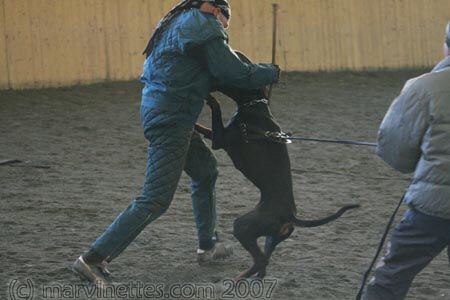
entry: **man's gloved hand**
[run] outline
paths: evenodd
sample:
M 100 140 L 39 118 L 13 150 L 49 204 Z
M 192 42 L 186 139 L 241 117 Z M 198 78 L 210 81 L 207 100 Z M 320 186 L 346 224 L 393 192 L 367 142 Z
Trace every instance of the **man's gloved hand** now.
M 277 75 L 275 80 L 274 83 L 278 83 L 280 80 L 281 74 L 281 70 L 279 66 L 279 65 L 274 64 L 273 66 L 274 66 L 277 72 Z

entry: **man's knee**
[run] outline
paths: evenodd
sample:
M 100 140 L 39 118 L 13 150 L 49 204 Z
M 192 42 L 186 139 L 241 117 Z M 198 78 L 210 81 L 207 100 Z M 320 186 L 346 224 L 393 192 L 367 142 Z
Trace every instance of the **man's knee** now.
M 139 196 L 135 201 L 135 205 L 136 205 L 140 208 L 141 212 L 147 215 L 147 216 L 156 215 L 161 215 L 165 213 L 168 209 L 169 208 L 171 203 L 171 199 L 166 200 L 162 201 L 156 201 L 153 198 L 144 196 Z
M 200 171 L 202 172 L 197 172 L 196 176 L 192 176 L 191 178 L 194 186 L 209 186 L 214 185 L 218 177 L 219 173 L 219 172 L 215 163 L 214 165 L 204 169 Z

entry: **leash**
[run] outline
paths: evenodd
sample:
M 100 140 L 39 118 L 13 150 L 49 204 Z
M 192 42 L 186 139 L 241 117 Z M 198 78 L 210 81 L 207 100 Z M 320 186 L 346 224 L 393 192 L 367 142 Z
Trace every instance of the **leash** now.
M 361 300 L 364 289 L 366 285 L 367 280 L 375 264 L 378 259 L 383 247 L 388 234 L 396 216 L 404 200 L 406 193 L 407 192 L 405 192 L 402 197 L 396 208 L 390 218 L 388 223 L 385 228 L 384 232 L 379 244 L 375 255 L 372 261 L 364 275 L 363 278 L 359 291 L 356 297 L 356 300 Z
M 247 142 L 250 140 L 261 140 L 266 139 L 274 142 L 286 144 L 290 144 L 294 141 L 303 141 L 316 142 L 329 143 L 351 145 L 365 146 L 376 147 L 378 143 L 374 143 L 363 141 L 346 140 L 334 139 L 329 139 L 295 136 L 290 133 L 266 131 L 247 123 L 241 122 L 240 125 L 243 136 L 245 141 Z M 262 104 L 268 106 L 270 100 L 264 99 L 258 99 L 240 105 L 238 108 L 241 109 L 247 108 L 255 105 Z M 250 136 L 249 133 L 253 133 Z
M 315 138 L 307 137 L 293 136 L 289 133 L 279 132 L 270 132 L 268 131 L 264 133 L 264 136 L 273 141 L 288 144 L 292 143 L 292 141 L 306 141 L 315 142 L 330 143 L 339 144 L 352 145 L 365 146 L 376 147 L 377 145 L 376 143 L 372 143 L 363 141 L 345 140 L 333 139 L 329 139 Z
M 311 138 L 307 137 L 293 136 L 289 133 L 279 132 L 264 131 L 254 127 L 248 124 L 241 123 L 241 132 L 243 133 L 244 139 L 247 143 L 250 139 L 259 140 L 265 139 L 274 142 L 286 144 L 290 144 L 294 141 L 304 141 L 317 142 L 350 145 L 365 146 L 376 147 L 378 144 L 363 141 L 345 140 L 331 139 Z M 249 136 L 249 132 L 253 132 L 253 134 Z
M 363 146 L 367 146 L 376 147 L 377 145 L 376 143 L 372 143 L 363 141 L 345 140 L 325 139 L 314 138 L 300 137 L 289 137 L 290 140 L 308 141 L 317 142 L 330 143 L 341 144 L 354 145 Z

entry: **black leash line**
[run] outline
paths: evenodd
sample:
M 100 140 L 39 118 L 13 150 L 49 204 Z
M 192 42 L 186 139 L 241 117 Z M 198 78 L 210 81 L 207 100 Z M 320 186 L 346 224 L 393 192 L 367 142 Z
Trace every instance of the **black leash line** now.
M 317 142 L 334 143 L 341 144 L 356 145 L 367 146 L 376 147 L 378 143 L 373 143 L 362 141 L 345 140 L 327 139 L 314 138 L 298 137 L 287 137 L 287 139 L 291 140 L 308 141 Z
M 292 133 L 279 132 L 263 131 L 247 124 L 244 124 L 244 131 L 245 131 L 244 135 L 247 135 L 248 130 L 263 138 L 267 138 L 272 141 L 277 142 L 288 144 L 292 143 L 293 140 L 330 143 L 340 144 L 355 145 L 376 147 L 377 145 L 376 143 L 372 143 L 364 141 L 345 140 L 316 138 L 307 137 L 293 136 Z
M 383 235 L 379 244 L 375 255 L 369 267 L 365 273 L 358 293 L 356 297 L 356 300 L 361 300 L 364 289 L 366 285 L 367 280 L 376 262 L 377 261 L 382 250 L 386 239 L 397 214 L 404 200 L 406 193 L 407 192 L 405 192 L 389 220 L 389 221 L 385 228 Z

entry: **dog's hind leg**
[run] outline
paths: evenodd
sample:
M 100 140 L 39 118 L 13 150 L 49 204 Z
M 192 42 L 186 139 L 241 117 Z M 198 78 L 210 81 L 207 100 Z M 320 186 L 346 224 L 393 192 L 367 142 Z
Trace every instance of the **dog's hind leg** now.
M 294 228 L 291 224 L 287 224 L 287 225 L 282 227 L 282 231 L 280 234 L 271 236 L 267 236 L 265 241 L 264 252 L 267 259 L 268 260 L 269 260 L 271 256 L 277 245 L 286 239 L 290 237 L 294 230 Z M 263 268 L 257 275 L 257 277 L 262 278 L 264 278 L 266 274 L 266 268 Z
M 252 256 L 253 260 L 253 264 L 250 268 L 243 272 L 238 276 L 238 279 L 251 277 L 252 276 L 259 273 L 260 272 L 265 269 L 268 263 L 267 259 L 263 253 L 259 248 L 256 238 L 254 238 L 245 243 L 241 243 L 247 251 L 249 251 Z
M 250 268 L 239 275 L 238 278 L 247 278 L 259 273 L 265 269 L 268 263 L 268 259 L 264 253 L 262 252 L 257 243 L 257 237 L 274 234 L 277 226 L 276 222 L 271 222 L 267 216 L 263 216 L 256 210 L 254 210 L 237 219 L 234 223 L 234 235 L 242 245 L 251 255 L 253 259 L 253 264 Z
M 267 236 L 265 242 L 264 252 L 268 259 L 269 259 L 274 250 L 277 245 L 286 239 L 290 237 L 294 230 L 294 226 L 288 223 L 283 226 L 281 231 L 279 234 L 272 236 Z

